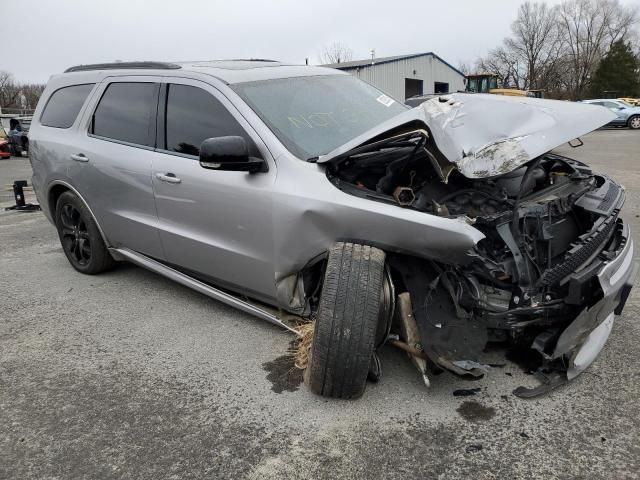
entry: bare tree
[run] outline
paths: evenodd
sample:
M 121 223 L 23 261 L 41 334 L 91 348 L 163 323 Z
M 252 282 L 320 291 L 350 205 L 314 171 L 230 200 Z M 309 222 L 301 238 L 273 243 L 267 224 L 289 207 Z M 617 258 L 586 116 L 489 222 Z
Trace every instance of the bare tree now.
M 43 84 L 20 84 L 16 83 L 12 74 L 5 71 L 0 71 L 0 108 L 6 109 L 14 113 L 18 111 L 35 109 L 39 99 L 45 87 Z
M 532 3 L 528 1 L 519 7 L 517 18 L 512 25 L 512 37 L 505 40 L 505 48 L 525 66 L 526 72 L 523 84 L 523 88 L 544 88 L 545 86 L 542 81 L 546 70 L 555 63 L 559 54 L 559 36 L 556 21 L 556 7 L 550 7 L 545 3 Z
M 472 72 L 468 63 L 463 61 L 459 61 L 457 69 L 462 73 L 465 75 L 467 75 Z
M 561 4 L 558 10 L 558 27 L 567 60 L 564 64 L 568 67 L 566 84 L 569 95 L 572 99 L 582 98 L 588 88 L 590 80 L 600 61 L 613 42 L 626 36 L 638 21 L 638 7 L 627 7 L 620 4 L 618 0 L 567 0 Z
M 353 52 L 350 48 L 343 44 L 339 42 L 335 42 L 330 45 L 324 47 L 320 55 L 320 59 L 321 63 L 326 64 L 334 64 L 346 62 L 351 60 L 353 56 Z
M 511 27 L 512 35 L 503 41 L 502 45 L 490 51 L 488 55 L 476 63 L 482 69 L 499 75 L 503 86 L 530 89 L 542 88 L 556 98 L 580 99 L 587 92 L 593 75 L 600 61 L 615 41 L 624 38 L 640 49 L 640 43 L 637 32 L 634 28 L 638 22 L 638 7 L 620 5 L 619 0 L 565 0 L 559 6 L 551 7 L 544 3 L 525 2 L 519 8 L 517 17 Z
M 25 99 L 25 109 L 35 109 L 46 85 L 40 84 L 23 84 L 20 88 L 23 95 Z
M 526 71 L 523 63 L 519 57 L 512 51 L 504 46 L 500 46 L 490 51 L 487 56 L 478 60 L 476 64 L 476 70 L 480 73 L 490 73 L 498 75 L 498 83 L 500 87 L 521 89 L 525 87 Z
M 19 89 L 15 82 L 12 74 L 5 71 L 0 71 L 0 108 L 15 107 L 19 96 Z

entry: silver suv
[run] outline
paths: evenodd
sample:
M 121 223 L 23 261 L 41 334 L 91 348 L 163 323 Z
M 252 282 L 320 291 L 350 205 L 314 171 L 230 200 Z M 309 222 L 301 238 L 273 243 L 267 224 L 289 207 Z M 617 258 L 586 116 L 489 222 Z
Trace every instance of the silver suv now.
M 45 214 L 56 227 L 67 259 L 78 272 L 97 275 L 125 259 L 294 332 L 279 311 L 315 322 L 305 379 L 315 393 L 349 399 L 361 396 L 368 378 L 378 379 L 381 367 L 376 353 L 386 342 L 407 350 L 426 382 L 432 370 L 445 369 L 460 375 L 483 376 L 487 368 L 483 355 L 487 342 L 501 342 L 535 354 L 544 380 L 537 388 L 516 390 L 519 396 L 535 396 L 574 378 L 590 364 L 602 347 L 634 281 L 632 242 L 628 227 L 617 217 L 625 198 L 622 187 L 577 161 L 549 153 L 552 148 L 608 123 L 614 115 L 600 107 L 544 100 L 473 94 L 436 97 L 411 110 L 362 81 L 336 70 L 266 61 L 223 61 L 175 64 L 146 62 L 78 66 L 51 78 L 36 111 L 30 132 L 33 184 Z
M 625 126 L 635 130 L 640 129 L 640 106 L 636 106 L 628 103 L 622 100 L 612 99 L 592 99 L 590 100 L 583 100 L 582 103 L 601 106 L 610 110 L 615 114 L 615 118 L 608 124 L 611 126 Z

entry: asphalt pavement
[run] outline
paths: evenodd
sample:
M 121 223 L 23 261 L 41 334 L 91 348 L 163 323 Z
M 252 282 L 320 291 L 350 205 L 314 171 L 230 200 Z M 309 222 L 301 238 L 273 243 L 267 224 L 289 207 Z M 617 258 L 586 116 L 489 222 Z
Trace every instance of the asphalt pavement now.
M 0 218 L 0 479 L 51 478 L 133 478 L 137 479 L 188 478 L 430 479 L 557 478 L 620 479 L 640 478 L 640 325 L 640 289 L 634 290 L 601 355 L 585 374 L 541 399 L 521 400 L 510 393 L 519 385 L 535 385 L 534 379 L 496 351 L 496 366 L 482 380 L 466 381 L 444 372 L 427 389 L 403 352 L 386 347 L 382 355 L 383 378 L 356 401 L 327 400 L 309 393 L 287 354 L 292 337 L 286 332 L 130 264 L 124 264 L 108 274 L 87 277 L 74 271 L 64 257 L 55 231 L 42 214 L 0 211 Z M 637 259 L 640 252 L 640 132 L 617 129 L 597 131 L 583 138 L 584 147 L 558 149 L 621 181 L 628 188 L 624 216 L 634 231 Z M 6 184 L 30 177 L 29 159 L 0 160 L 0 208 L 14 203 Z M 479 389 L 475 395 L 463 397 L 452 395 L 458 389 Z

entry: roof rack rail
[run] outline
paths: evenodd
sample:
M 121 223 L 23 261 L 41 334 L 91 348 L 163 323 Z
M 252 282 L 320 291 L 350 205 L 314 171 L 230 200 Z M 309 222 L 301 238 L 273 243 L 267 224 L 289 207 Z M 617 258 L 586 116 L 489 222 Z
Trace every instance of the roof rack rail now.
M 179 69 L 182 67 L 177 64 L 164 62 L 144 61 L 137 62 L 122 62 L 104 63 L 81 65 L 73 66 L 65 70 L 64 73 L 96 70 L 119 69 Z
M 261 58 L 241 58 L 237 59 L 231 59 L 226 61 L 247 61 L 252 62 L 250 61 L 261 62 L 267 62 L 282 63 L 278 60 L 269 59 Z M 226 60 L 222 60 L 220 61 L 224 61 Z

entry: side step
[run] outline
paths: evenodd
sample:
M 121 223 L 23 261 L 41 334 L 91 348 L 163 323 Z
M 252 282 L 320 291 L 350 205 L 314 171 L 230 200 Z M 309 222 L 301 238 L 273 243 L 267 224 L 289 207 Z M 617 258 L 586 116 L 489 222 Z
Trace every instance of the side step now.
M 205 283 L 195 279 L 144 255 L 125 248 L 109 248 L 116 259 L 123 259 L 161 275 L 207 296 L 264 320 L 294 333 L 298 333 L 294 329 L 283 322 L 275 315 L 250 303 L 244 301 L 230 294 L 215 288 Z

